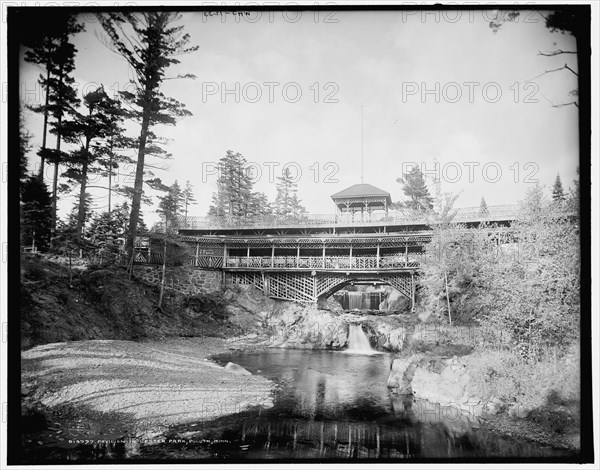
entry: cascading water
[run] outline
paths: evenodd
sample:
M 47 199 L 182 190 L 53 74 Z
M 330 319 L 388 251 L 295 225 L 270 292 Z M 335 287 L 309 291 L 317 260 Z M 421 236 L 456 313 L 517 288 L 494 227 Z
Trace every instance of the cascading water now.
M 352 354 L 366 354 L 370 355 L 379 353 L 371 347 L 369 340 L 365 333 L 360 325 L 352 324 L 349 327 L 349 333 L 348 348 L 344 352 Z
M 351 310 L 357 309 L 358 310 L 362 310 L 364 307 L 364 300 L 363 292 L 349 292 L 347 293 L 348 299 L 348 309 Z

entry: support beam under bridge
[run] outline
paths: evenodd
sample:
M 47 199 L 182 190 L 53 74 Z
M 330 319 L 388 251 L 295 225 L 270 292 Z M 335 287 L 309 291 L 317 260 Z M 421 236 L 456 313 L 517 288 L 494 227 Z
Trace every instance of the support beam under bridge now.
M 411 307 L 414 311 L 415 299 L 415 271 L 389 272 L 356 272 L 350 273 L 316 272 L 288 272 L 250 271 L 230 271 L 225 273 L 225 282 L 229 285 L 252 285 L 271 298 L 314 304 L 323 304 L 326 299 L 345 286 L 353 284 L 380 283 L 390 285 L 411 301 Z

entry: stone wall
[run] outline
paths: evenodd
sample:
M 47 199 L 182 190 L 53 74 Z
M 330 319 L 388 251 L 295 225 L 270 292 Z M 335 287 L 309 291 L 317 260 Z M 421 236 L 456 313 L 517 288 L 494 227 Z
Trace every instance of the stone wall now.
M 221 288 L 222 280 L 222 272 L 217 270 L 205 270 L 193 267 L 184 266 L 173 268 L 168 268 L 166 273 L 165 282 L 165 288 L 177 292 L 187 295 L 209 294 L 215 292 Z M 137 265 L 134 269 L 134 275 L 154 285 L 160 285 L 161 281 L 162 270 L 162 266 L 144 265 Z

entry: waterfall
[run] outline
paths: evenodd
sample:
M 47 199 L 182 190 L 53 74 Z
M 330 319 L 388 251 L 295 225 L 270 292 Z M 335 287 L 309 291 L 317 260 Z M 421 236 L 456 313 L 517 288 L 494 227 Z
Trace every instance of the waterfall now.
M 363 293 L 361 292 L 348 292 L 348 309 L 351 310 L 356 309 L 360 310 L 364 308 L 363 305 Z
M 360 325 L 351 324 L 349 327 L 350 328 L 349 333 L 348 347 L 344 352 L 355 354 L 378 354 L 378 352 L 372 349 L 368 338 Z

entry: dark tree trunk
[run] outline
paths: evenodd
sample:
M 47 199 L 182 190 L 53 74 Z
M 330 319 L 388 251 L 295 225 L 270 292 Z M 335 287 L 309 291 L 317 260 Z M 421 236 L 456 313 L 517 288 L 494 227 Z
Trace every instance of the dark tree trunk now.
M 83 229 L 85 222 L 85 203 L 87 183 L 88 161 L 87 157 L 88 155 L 90 143 L 91 138 L 86 138 L 85 155 L 85 159 L 82 165 L 81 174 L 80 192 L 79 199 L 78 215 L 77 220 L 77 237 L 80 242 L 83 237 Z
M 108 211 L 110 214 L 111 210 L 111 206 L 112 184 L 112 177 L 113 149 L 113 136 L 111 136 L 110 145 L 109 161 L 108 184 Z
M 130 258 L 133 257 L 135 248 L 134 246 L 141 204 L 141 200 L 143 193 L 143 185 L 145 150 L 149 129 L 150 117 L 149 119 L 150 111 L 145 109 L 143 115 L 137 161 L 131 210 L 130 215 L 129 228 L 127 240 L 127 251 Z M 147 97 L 150 94 L 146 92 Z
M 42 139 L 42 149 L 46 149 L 47 130 L 48 120 L 48 109 L 50 89 L 50 85 L 49 81 L 50 77 L 50 69 L 48 64 L 47 67 L 47 71 L 46 92 L 44 114 L 43 134 Z M 38 177 L 42 182 L 44 178 L 44 169 L 45 159 L 42 155 L 39 173 Z
M 53 184 L 52 207 L 52 230 L 54 233 L 56 229 L 57 219 L 57 197 L 58 176 L 60 160 L 61 138 L 61 133 L 60 135 L 62 120 L 62 109 L 59 113 L 57 123 L 57 131 L 58 129 L 56 148 L 57 152 L 55 165 L 54 169 Z M 61 65 L 58 84 L 59 90 L 62 88 L 62 82 L 64 77 L 63 72 L 63 66 Z M 63 97 L 59 97 L 59 101 Z

